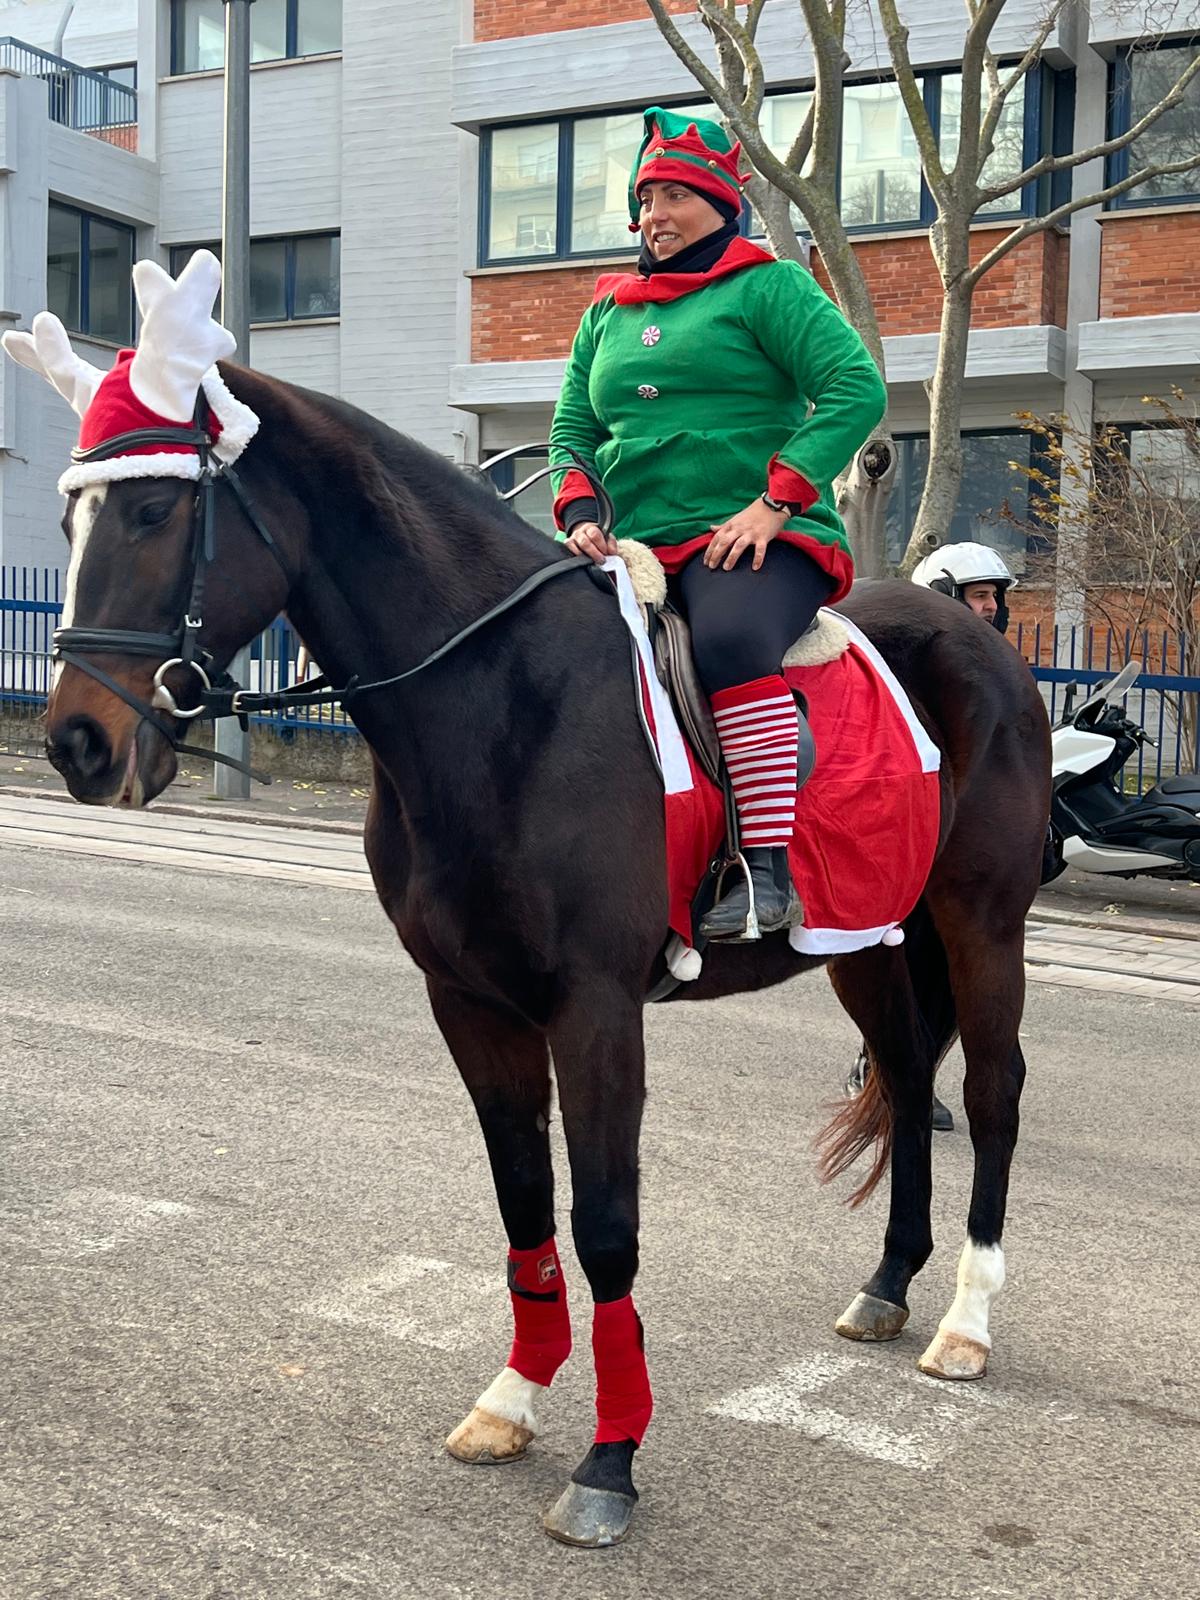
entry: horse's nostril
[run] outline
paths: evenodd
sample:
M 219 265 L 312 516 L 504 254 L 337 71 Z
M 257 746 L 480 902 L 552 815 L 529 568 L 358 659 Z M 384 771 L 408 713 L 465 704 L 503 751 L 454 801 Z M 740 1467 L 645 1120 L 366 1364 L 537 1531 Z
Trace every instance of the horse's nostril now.
M 77 716 L 69 719 L 62 730 L 46 740 L 47 756 L 52 765 L 61 772 L 71 771 L 85 779 L 95 778 L 107 770 L 111 763 L 111 748 L 105 731 L 91 717 Z

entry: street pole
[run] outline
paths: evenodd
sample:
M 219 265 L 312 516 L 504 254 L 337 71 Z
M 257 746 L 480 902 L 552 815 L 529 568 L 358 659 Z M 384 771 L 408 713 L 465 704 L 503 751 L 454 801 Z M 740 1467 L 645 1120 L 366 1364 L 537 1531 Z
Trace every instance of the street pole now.
M 222 323 L 236 337 L 238 360 L 249 365 L 250 321 L 250 245 L 249 228 L 251 0 L 225 0 L 225 62 L 222 269 Z M 244 763 L 249 762 L 249 737 L 234 718 L 223 718 L 213 724 L 216 750 Z M 214 766 L 214 792 L 218 797 L 247 799 L 251 793 L 249 775 L 226 766 Z M 238 651 L 231 666 L 232 675 L 245 686 L 251 669 L 249 648 Z

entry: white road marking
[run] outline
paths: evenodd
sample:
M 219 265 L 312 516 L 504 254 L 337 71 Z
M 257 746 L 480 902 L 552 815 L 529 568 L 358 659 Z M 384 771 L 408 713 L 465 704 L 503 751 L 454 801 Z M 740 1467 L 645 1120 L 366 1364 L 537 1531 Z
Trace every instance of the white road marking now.
M 301 1307 L 303 1313 L 346 1326 L 371 1328 L 385 1335 L 439 1351 L 458 1352 L 499 1336 L 504 1325 L 504 1282 L 502 1270 L 495 1274 L 469 1273 L 448 1262 L 400 1254 L 365 1276 L 349 1279 Z
M 10 1211 L 0 1216 L 0 1229 L 10 1243 L 52 1259 L 79 1260 L 108 1253 L 152 1236 L 164 1226 L 195 1215 L 197 1208 L 181 1202 L 128 1193 L 80 1187 L 67 1191 L 52 1205 L 35 1213 Z
M 790 1427 L 813 1439 L 826 1440 L 874 1460 L 919 1471 L 931 1471 L 981 1420 L 989 1407 L 1006 1407 L 1006 1400 L 977 1392 L 974 1386 L 948 1386 L 914 1372 L 898 1372 L 871 1357 L 839 1352 L 817 1352 L 762 1383 L 734 1392 L 707 1408 L 707 1415 L 740 1422 Z

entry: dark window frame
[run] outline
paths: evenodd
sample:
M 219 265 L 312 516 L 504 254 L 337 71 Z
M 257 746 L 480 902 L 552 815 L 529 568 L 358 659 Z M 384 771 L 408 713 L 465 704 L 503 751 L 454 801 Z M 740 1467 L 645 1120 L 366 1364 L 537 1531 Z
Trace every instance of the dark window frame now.
M 1027 511 L 1027 523 L 1031 528 L 1046 529 L 1044 533 L 1026 531 L 1023 553 L 1027 556 L 1044 556 L 1052 548 L 1057 529 L 1049 491 L 1035 493 L 1031 484 L 1028 492 Z M 1027 447 L 1028 462 L 1032 466 L 1037 449 L 1037 435 L 1020 426 L 994 426 L 960 430 L 962 438 L 1005 438 L 1023 442 Z M 914 432 L 895 433 L 894 442 L 900 450 L 906 445 L 922 442 L 928 444 L 929 432 Z M 906 544 L 911 528 L 902 528 L 902 537 Z M 1058 472 L 1052 474 L 1057 480 Z
M 93 221 L 116 230 L 129 236 L 132 262 L 137 260 L 136 227 L 132 224 L 52 198 L 48 207 L 71 215 L 79 219 L 80 256 L 79 279 L 79 327 L 68 326 L 68 331 L 79 336 L 122 347 L 132 344 L 136 327 L 135 301 L 131 277 L 129 288 L 129 316 L 127 337 L 114 339 L 107 334 L 93 331 L 90 326 L 91 317 L 90 226 Z M 49 241 L 47 237 L 46 256 L 48 265 Z
M 341 294 L 340 229 L 290 234 L 275 234 L 252 237 L 251 247 L 257 244 L 283 243 L 285 247 L 284 270 L 284 302 L 285 314 L 282 318 L 252 319 L 252 327 L 281 327 L 286 325 L 341 320 Z M 316 239 L 339 240 L 338 277 L 338 312 L 296 313 L 295 304 L 297 243 Z M 177 276 L 192 253 L 199 249 L 210 249 L 219 255 L 220 241 L 201 241 L 196 243 L 176 244 L 168 247 L 171 276 Z
M 285 50 L 282 56 L 266 58 L 261 62 L 253 62 L 255 66 L 283 60 L 296 60 L 317 59 L 323 56 L 341 54 L 340 48 L 336 51 L 306 52 L 302 54 L 298 51 L 299 23 L 299 0 L 285 0 Z M 221 71 L 223 68 L 188 68 L 181 64 L 183 42 L 179 25 L 181 9 L 186 0 L 170 0 L 170 77 L 190 76 L 200 72 Z
M 597 111 L 532 116 L 483 126 L 480 131 L 477 266 L 486 267 L 546 266 L 552 263 L 589 260 L 601 255 L 634 256 L 639 246 L 634 242 L 625 250 L 574 250 L 570 244 L 575 130 L 578 123 L 610 116 L 635 115 L 640 107 L 616 105 Z M 558 126 L 558 169 L 555 195 L 556 249 L 552 252 L 511 256 L 491 256 L 488 249 L 491 221 L 491 160 L 494 134 L 521 127 L 551 124 Z M 1072 125 L 1061 109 L 1073 103 L 1074 75 L 1041 62 L 1027 74 L 1023 122 L 1023 167 L 1031 166 L 1046 147 L 1058 152 L 1064 137 L 1069 150 Z M 1057 202 L 1054 186 L 1049 177 L 1022 186 L 1011 209 L 981 214 L 980 223 L 997 223 L 1033 216 Z M 909 220 L 848 225 L 846 231 L 852 238 L 886 233 L 927 230 L 936 217 L 933 200 L 922 172 L 920 179 L 919 216 Z M 960 67 L 943 67 L 922 73 L 924 99 L 935 137 L 940 137 L 941 86 L 943 78 L 960 75 Z M 771 91 L 772 96 L 811 93 L 811 86 L 798 85 Z M 876 75 L 848 80 L 848 87 L 894 80 Z M 743 207 L 742 233 L 749 232 L 749 207 Z M 838 192 L 840 201 L 842 164 L 839 159 Z M 689 105 L 695 96 L 675 103 Z
M 1108 68 L 1109 109 L 1107 120 L 1107 137 L 1113 138 L 1129 130 L 1132 113 L 1133 75 L 1132 61 L 1135 55 L 1166 50 L 1200 50 L 1200 32 L 1157 41 L 1139 51 L 1133 45 L 1118 53 Z M 1200 168 L 1198 168 L 1191 188 L 1176 195 L 1167 196 L 1145 195 L 1138 189 L 1110 198 L 1105 205 L 1106 210 L 1131 209 L 1195 204 L 1200 201 Z M 1110 184 L 1120 182 L 1130 174 L 1131 144 L 1108 156 L 1105 165 L 1105 183 Z

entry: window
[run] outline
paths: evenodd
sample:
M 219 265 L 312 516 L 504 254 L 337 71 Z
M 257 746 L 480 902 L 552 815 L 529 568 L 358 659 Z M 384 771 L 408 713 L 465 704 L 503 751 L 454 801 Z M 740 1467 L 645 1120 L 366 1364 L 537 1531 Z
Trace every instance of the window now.
M 1029 539 L 1022 525 L 1038 521 L 1039 508 L 1028 478 L 1009 463 L 1035 465 L 1036 441 L 1033 435 L 1017 430 L 999 430 L 987 433 L 964 433 L 962 440 L 965 460 L 959 503 L 951 522 L 950 542 L 975 541 L 999 550 L 1017 574 L 1023 571 Z M 887 512 L 887 552 L 889 561 L 899 562 L 914 524 L 928 465 L 928 437 L 918 436 L 895 439 L 899 455 L 897 474 Z
M 628 230 L 627 191 L 630 169 L 642 136 L 641 112 L 617 112 L 484 129 L 481 141 L 481 265 L 633 251 L 638 245 Z M 851 230 L 929 225 L 935 215 L 932 200 L 923 181 L 916 144 L 895 83 L 888 81 L 847 85 L 845 96 L 840 177 L 842 217 Z M 985 178 L 1015 174 L 1044 151 L 1071 148 L 1071 77 L 1042 65 L 1032 70 L 1013 88 L 1001 116 Z M 947 163 L 955 160 L 960 132 L 961 74 L 931 72 L 921 80 L 925 104 Z M 785 158 L 809 110 L 811 92 L 788 90 L 766 97 L 760 123 L 768 145 Z M 1021 215 L 1058 200 L 1050 180 L 999 198 L 983 210 L 986 215 Z M 716 118 L 712 105 L 675 106 L 680 113 Z M 743 225 L 758 238 L 763 226 L 747 209 Z
M 256 0 L 250 8 L 251 60 L 257 62 L 339 51 L 342 44 L 342 0 Z M 225 10 L 223 0 L 172 0 L 172 71 L 177 74 L 222 69 L 224 62 Z
M 116 65 L 98 67 L 91 70 L 113 82 L 135 90 L 137 86 L 137 63 L 121 63 Z
M 553 515 L 554 493 L 549 476 L 545 476 L 515 497 L 509 504 L 527 522 L 553 539 L 556 531 Z M 488 476 L 499 494 L 508 493 L 546 466 L 547 451 L 535 447 L 528 453 L 520 454 L 498 464 Z
M 1117 59 L 1112 70 L 1109 125 L 1110 137 L 1128 130 L 1165 97 L 1200 49 L 1200 42 L 1195 41 L 1131 50 Z M 1117 182 L 1143 166 L 1184 160 L 1200 150 L 1200 73 L 1189 84 L 1180 103 L 1157 120 L 1139 139 L 1109 159 L 1109 182 Z M 1110 202 L 1116 206 L 1200 200 L 1200 167 L 1187 172 L 1156 177 Z
M 49 204 L 47 247 L 47 305 L 71 331 L 123 345 L 132 343 L 133 324 L 132 269 L 134 257 L 134 228 L 53 202 Z
M 1155 494 L 1175 503 L 1200 503 L 1200 462 L 1194 442 L 1184 430 L 1170 427 L 1149 427 L 1129 426 L 1128 431 L 1130 461 L 1139 469 L 1139 477 Z
M 921 162 L 896 83 L 848 85 L 844 96 L 841 175 L 841 214 L 847 227 L 878 226 L 921 219 Z
M 340 237 L 337 233 L 251 240 L 250 253 L 250 313 L 252 323 L 274 323 L 337 316 L 340 312 Z M 197 248 L 208 248 L 220 258 L 221 248 L 218 242 L 205 245 L 176 246 L 171 249 L 171 273 L 177 276 Z

